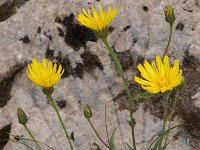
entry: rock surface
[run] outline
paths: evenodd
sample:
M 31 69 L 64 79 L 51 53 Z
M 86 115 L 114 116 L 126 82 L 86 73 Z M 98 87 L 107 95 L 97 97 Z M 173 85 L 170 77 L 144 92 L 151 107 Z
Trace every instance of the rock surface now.
M 7 125 L 11 124 L 11 134 L 28 136 L 24 129 L 18 122 L 16 112 L 18 107 L 22 107 L 29 117 L 28 124 L 37 139 L 51 146 L 56 150 L 62 150 L 69 149 L 62 129 L 55 114 L 52 109 L 48 104 L 46 98 L 39 87 L 35 86 L 28 78 L 25 71 L 26 65 L 34 57 L 40 60 L 46 56 L 54 61 L 64 64 L 68 71 L 66 75 L 55 87 L 54 98 L 59 101 L 65 101 L 66 105 L 60 111 L 69 132 L 73 132 L 75 138 L 74 145 L 77 150 L 82 150 L 95 149 L 93 143 L 101 144 L 95 136 L 88 123 L 83 116 L 82 104 L 90 104 L 94 112 L 92 120 L 102 137 L 106 137 L 104 125 L 104 114 L 105 102 L 107 107 L 108 130 L 110 135 L 114 128 L 118 128 L 116 136 L 119 150 L 127 149 L 125 142 L 131 143 L 131 132 L 128 124 L 129 112 L 125 109 L 121 109 L 121 104 L 112 101 L 119 93 L 123 92 L 123 84 L 111 59 L 101 41 L 94 38 L 87 37 L 86 42 L 81 43 L 75 39 L 70 39 L 76 43 L 77 48 L 67 45 L 68 39 L 59 35 L 62 31 L 66 34 L 66 29 L 69 25 L 59 23 L 59 16 L 62 20 L 66 15 L 69 19 L 73 20 L 73 16 L 69 17 L 72 12 L 75 15 L 80 12 L 82 7 L 91 7 L 92 4 L 96 6 L 103 5 L 103 7 L 116 6 L 119 8 L 119 13 L 112 23 L 115 28 L 114 32 L 109 37 L 109 41 L 120 55 L 123 51 L 122 60 L 130 67 L 126 67 L 126 77 L 131 81 L 134 74 L 133 68 L 136 68 L 136 63 L 142 57 L 149 59 L 158 54 L 162 55 L 164 49 L 168 38 L 168 25 L 165 21 L 163 9 L 168 3 L 173 6 L 175 10 L 176 18 L 173 29 L 173 37 L 169 52 L 171 60 L 176 57 L 183 61 L 186 50 L 199 61 L 200 59 L 200 12 L 200 2 L 197 0 L 150 0 L 132 1 L 134 0 L 88 1 L 84 1 L 78 0 L 74 1 L 58 0 L 23 0 L 8 1 L 4 0 L 0 4 L 11 3 L 16 12 L 5 10 L 1 12 L 12 13 L 7 19 L 0 22 L 0 81 L 13 78 L 9 91 L 10 97 L 6 105 L 0 108 L 0 129 Z M 140 103 L 134 115 L 136 122 L 136 139 L 138 150 L 145 150 L 156 136 L 160 133 L 162 126 L 162 121 L 148 111 L 144 112 L 143 103 Z M 199 149 L 200 145 L 194 143 L 199 143 L 198 139 L 193 140 L 189 135 L 184 132 L 178 136 L 177 140 L 172 140 L 168 148 L 170 150 L 192 150 Z M 27 150 L 25 146 L 9 140 L 7 144 L 4 146 L 4 150 Z M 182 121 L 178 116 L 174 121 L 176 125 Z M 81 29 L 76 24 L 76 18 L 71 27 Z M 97 58 L 88 63 L 85 58 L 92 58 Z M 85 51 L 90 51 L 90 54 L 82 55 Z M 26 141 L 26 143 L 34 147 L 31 142 Z M 198 92 L 198 87 L 195 92 L 191 97 Z M 44 150 L 49 149 L 43 146 Z M 194 71 L 199 73 L 199 69 Z

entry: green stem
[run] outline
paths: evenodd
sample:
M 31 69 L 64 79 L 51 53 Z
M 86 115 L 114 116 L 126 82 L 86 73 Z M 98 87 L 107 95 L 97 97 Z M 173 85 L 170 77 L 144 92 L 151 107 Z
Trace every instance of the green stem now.
M 163 106 L 164 110 L 163 119 L 164 120 L 162 130 L 160 139 L 161 139 L 159 143 L 159 145 L 158 150 L 160 150 L 160 148 L 161 148 L 164 135 L 167 122 L 168 117 L 167 117 L 168 103 L 167 99 L 167 95 L 164 95 Z
M 90 125 L 94 131 L 96 135 L 99 139 L 106 147 L 110 149 L 110 147 L 104 142 L 95 128 L 91 122 L 91 120 L 89 119 L 87 119 Z
M 169 118 L 168 121 L 169 119 L 169 123 L 168 130 L 171 126 L 171 123 L 174 112 L 175 114 L 176 109 L 176 105 L 178 101 L 179 94 L 179 90 L 178 90 L 175 96 L 174 102 L 172 108 L 172 109 L 168 117 Z M 166 138 L 165 145 L 167 143 L 169 134 L 168 134 Z
M 38 148 L 38 150 L 42 150 L 40 146 L 32 134 L 30 130 L 27 126 L 26 124 L 22 125 L 24 126 L 29 135 L 33 140 L 37 146 Z
M 104 115 L 105 121 L 105 125 L 107 137 L 107 141 L 109 142 L 108 127 L 107 124 L 107 116 L 106 105 L 106 101 L 105 104 L 105 117 Z
M 170 32 L 168 42 L 166 46 L 166 48 L 162 58 L 162 60 L 167 53 L 169 48 L 169 46 L 171 41 L 172 35 L 173 24 L 171 25 L 170 26 Z
M 129 85 L 123 73 L 122 66 L 119 60 L 117 55 L 116 55 L 108 42 L 106 36 L 105 38 L 101 38 L 104 44 L 108 50 L 112 57 L 117 67 L 119 73 L 122 78 L 124 83 L 124 87 L 128 96 L 129 100 L 129 104 L 130 118 L 130 124 L 132 132 L 132 138 L 134 150 L 136 150 L 135 135 L 134 131 L 133 118 L 133 101 L 132 103 L 133 98 L 131 94 L 129 89 Z
M 65 126 L 61 116 L 54 100 L 55 99 L 53 99 L 51 94 L 46 96 L 48 97 L 48 98 L 51 105 L 55 111 L 62 126 L 62 128 L 63 128 L 67 139 L 70 146 L 71 150 L 74 150 L 73 146 L 71 142 L 70 138 Z

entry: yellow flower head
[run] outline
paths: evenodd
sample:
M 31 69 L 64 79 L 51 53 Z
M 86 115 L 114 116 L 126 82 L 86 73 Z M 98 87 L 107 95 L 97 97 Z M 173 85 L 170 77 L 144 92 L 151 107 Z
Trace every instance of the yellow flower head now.
M 47 63 L 46 59 L 43 59 L 42 62 L 38 62 L 34 57 L 32 60 L 32 63 L 28 65 L 28 67 L 26 71 L 28 76 L 30 79 L 32 81 L 37 85 L 44 88 L 48 88 L 52 87 L 59 81 L 61 77 L 64 72 L 61 65 L 57 68 L 57 64 L 55 63 L 54 65 L 50 60 L 47 65 Z
M 163 62 L 160 57 L 161 56 L 156 56 L 156 60 L 151 63 L 150 65 L 148 61 L 146 61 L 145 60 L 144 65 L 143 67 L 140 63 L 137 68 L 140 72 L 143 79 L 136 76 L 134 78 L 135 81 L 141 85 L 143 89 L 148 91 L 152 93 L 156 93 L 161 92 L 163 93 L 167 91 L 171 90 L 175 87 L 179 85 L 182 81 L 182 71 L 183 70 L 179 69 L 179 61 L 176 59 L 173 66 L 170 66 L 168 56 L 165 56 Z
M 95 9 L 93 5 L 92 7 L 92 13 L 93 13 L 91 16 L 90 10 L 86 11 L 83 7 L 82 9 L 83 13 L 78 14 L 78 16 L 77 18 L 81 23 L 82 24 L 87 27 L 92 29 L 99 33 L 100 33 L 107 30 L 107 28 L 110 23 L 116 15 L 118 11 L 118 9 L 116 8 L 113 9 L 109 7 L 107 11 L 103 11 L 102 8 L 102 6 L 99 6 L 99 15 L 98 13 Z

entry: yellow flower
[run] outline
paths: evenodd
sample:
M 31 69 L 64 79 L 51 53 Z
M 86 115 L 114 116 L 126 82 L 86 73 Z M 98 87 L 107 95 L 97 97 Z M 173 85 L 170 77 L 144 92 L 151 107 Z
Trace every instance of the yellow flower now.
M 96 31 L 99 33 L 100 33 L 107 30 L 107 28 L 110 23 L 116 15 L 118 11 L 118 9 L 116 8 L 113 9 L 109 7 L 107 11 L 103 11 L 102 8 L 102 6 L 99 6 L 99 15 L 98 13 L 95 9 L 93 5 L 92 7 L 92 11 L 93 15 L 91 15 L 90 10 L 86 11 L 83 7 L 82 9 L 83 13 L 78 14 L 78 16 L 77 18 L 83 25 Z
M 43 59 L 42 62 L 38 62 L 34 57 L 32 60 L 32 63 L 28 65 L 28 67 L 26 71 L 29 78 L 37 85 L 44 88 L 48 88 L 52 87 L 59 81 L 61 77 L 64 72 L 61 65 L 57 68 L 57 64 L 56 63 L 54 64 L 50 61 L 48 62 L 48 66 L 46 59 Z
M 182 81 L 183 77 L 182 76 L 182 71 L 183 70 L 179 69 L 179 61 L 176 59 L 173 66 L 170 66 L 168 56 L 165 56 L 163 62 L 160 57 L 161 56 L 156 56 L 156 60 L 149 64 L 146 60 L 143 67 L 140 63 L 137 68 L 140 72 L 143 79 L 136 76 L 135 75 L 134 79 L 137 83 L 141 84 L 143 89 L 148 91 L 152 93 L 156 93 L 161 92 L 163 93 L 167 91 L 171 90 L 175 87 L 179 85 Z

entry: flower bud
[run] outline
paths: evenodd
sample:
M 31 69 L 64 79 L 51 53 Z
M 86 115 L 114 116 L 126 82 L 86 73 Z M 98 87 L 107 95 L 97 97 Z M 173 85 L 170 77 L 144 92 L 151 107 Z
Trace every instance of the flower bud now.
M 173 24 L 175 20 L 175 16 L 173 7 L 169 5 L 168 5 L 164 7 L 166 8 L 164 10 L 166 21 L 167 22 L 171 25 L 173 25 Z
M 26 124 L 28 120 L 26 115 L 24 111 L 20 108 L 17 109 L 18 120 L 20 124 L 25 125 Z
M 84 115 L 86 119 L 90 119 L 91 118 L 93 114 L 90 106 L 89 105 L 85 105 L 84 108 Z
M 52 87 L 48 87 L 50 88 L 42 88 L 42 92 L 46 95 L 50 95 L 54 92 L 54 88 Z

